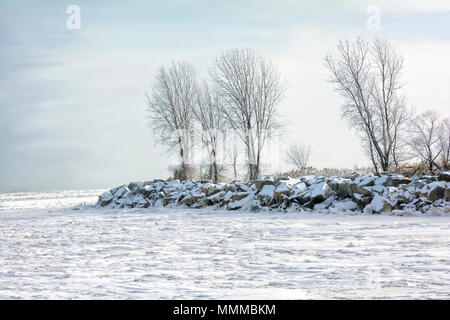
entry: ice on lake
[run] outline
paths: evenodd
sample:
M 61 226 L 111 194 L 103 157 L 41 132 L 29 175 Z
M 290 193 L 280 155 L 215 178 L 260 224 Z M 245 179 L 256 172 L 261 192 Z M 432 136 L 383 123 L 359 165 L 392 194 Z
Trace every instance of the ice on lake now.
M 180 209 L 97 209 L 84 206 L 71 208 L 79 203 L 94 203 L 101 191 L 0 194 L 0 298 L 66 299 L 291 299 L 344 298 L 377 298 L 400 299 L 450 298 L 450 216 L 419 216 L 405 217 L 378 215 L 339 215 L 312 213 L 254 213 Z

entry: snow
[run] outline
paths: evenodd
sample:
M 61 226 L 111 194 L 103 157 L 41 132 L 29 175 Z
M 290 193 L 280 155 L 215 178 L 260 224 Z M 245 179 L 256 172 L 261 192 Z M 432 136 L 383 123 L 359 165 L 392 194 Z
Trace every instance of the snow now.
M 266 197 L 273 198 L 274 194 L 275 186 L 271 185 L 264 185 L 262 189 L 258 194 L 259 196 L 264 197 L 262 196 Z
M 344 211 L 347 210 L 354 210 L 357 208 L 357 204 L 351 200 L 349 199 L 345 199 L 345 200 L 333 203 L 335 204 L 332 206 L 338 210 Z
M 375 194 L 375 195 L 370 204 L 371 204 L 372 208 L 377 212 L 381 212 L 385 207 L 388 203 L 385 197 Z
M 103 190 L 48 193 L 0 194 L 0 298 L 69 299 L 310 299 L 326 298 L 448 299 L 450 290 L 450 216 L 433 216 L 433 208 L 429 215 L 408 216 L 366 215 L 344 210 L 355 207 L 355 203 L 348 199 L 333 204 L 332 215 L 312 211 L 278 213 L 266 211 L 251 212 L 204 209 L 170 209 L 166 208 L 128 209 L 93 208 L 76 203 L 94 204 Z

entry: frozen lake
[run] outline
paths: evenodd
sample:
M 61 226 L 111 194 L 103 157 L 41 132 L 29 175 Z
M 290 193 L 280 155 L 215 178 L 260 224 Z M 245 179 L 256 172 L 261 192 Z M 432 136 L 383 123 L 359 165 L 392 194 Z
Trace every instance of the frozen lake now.
M 76 211 L 69 208 L 80 202 L 94 203 L 101 191 L 80 192 L 0 194 L 0 298 L 67 299 L 100 299 L 119 298 L 142 299 L 285 299 L 346 298 L 431 298 L 450 299 L 450 216 L 430 216 L 412 217 L 352 215 L 327 215 L 316 213 L 256 213 L 205 211 L 181 209 L 157 209 L 119 210 L 82 208 Z

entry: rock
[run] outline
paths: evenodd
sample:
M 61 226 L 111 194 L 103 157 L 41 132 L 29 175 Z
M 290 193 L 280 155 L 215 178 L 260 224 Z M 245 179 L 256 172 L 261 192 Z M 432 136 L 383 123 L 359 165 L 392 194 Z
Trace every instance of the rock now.
M 372 196 L 361 195 L 361 194 L 356 193 L 352 195 L 352 200 L 357 204 L 358 208 L 362 209 L 366 207 L 369 203 L 370 204 L 373 198 Z
M 254 210 L 258 208 L 259 208 L 259 206 L 257 202 L 252 195 L 248 195 L 248 196 L 240 200 L 229 203 L 227 207 L 228 210 L 235 210 L 239 209 L 248 210 Z
M 186 205 L 191 206 L 195 203 L 204 198 L 205 198 L 205 194 L 201 192 L 195 192 L 197 193 L 193 193 L 189 194 L 183 198 L 180 202 L 181 204 L 185 204 Z
M 411 212 L 420 211 L 427 213 L 433 208 L 445 208 L 450 200 L 450 184 L 447 171 L 438 176 L 417 176 L 410 179 L 397 174 L 386 173 L 378 176 L 351 176 L 353 180 L 334 177 L 327 178 L 320 176 L 308 176 L 295 179 L 285 177 L 257 179 L 249 183 L 234 181 L 230 183 L 214 183 L 208 180 L 198 179 L 190 179 L 181 182 L 177 179 L 169 181 L 156 180 L 141 182 L 131 182 L 127 185 L 122 185 L 100 195 L 96 206 L 123 207 L 135 207 L 140 208 L 184 205 L 194 208 L 199 208 L 207 206 L 226 206 L 229 210 L 242 209 L 252 210 L 264 206 L 272 210 L 282 211 L 292 208 L 339 209 L 339 203 L 343 200 L 348 201 L 353 207 L 357 207 L 365 212 L 400 212 L 407 211 Z
M 438 181 L 443 181 L 450 182 L 450 171 L 447 171 L 439 173 L 438 177 Z
M 374 185 L 376 180 L 377 180 L 377 177 L 373 176 L 360 176 L 353 181 L 353 183 L 361 187 L 369 186 L 373 186 Z
M 438 181 L 438 177 L 434 176 L 424 175 L 419 177 L 421 178 L 420 179 L 426 182 L 426 183 L 430 183 L 436 181 Z
M 292 179 L 288 176 L 284 176 L 286 177 L 277 177 L 274 179 L 276 182 L 290 180 Z
M 445 184 L 444 186 L 445 182 L 434 182 L 426 186 L 426 187 L 430 188 L 429 189 L 427 197 L 428 200 L 433 202 L 438 200 L 444 198 L 445 194 L 446 187 Z
M 415 200 L 415 195 L 407 191 L 403 191 L 405 192 L 400 193 L 397 198 L 398 198 L 398 204 L 408 204 Z
M 311 201 L 315 203 L 318 203 L 323 201 L 328 198 L 334 194 L 333 190 L 324 182 L 323 182 L 314 186 L 311 192 L 310 197 Z
M 192 208 L 197 209 L 206 207 L 208 205 L 203 201 L 200 201 L 196 202 L 189 207 Z
M 231 201 L 238 201 L 248 196 L 250 194 L 247 192 L 238 192 L 233 194 L 231 199 L 233 200 Z
M 207 198 L 206 200 L 208 205 L 212 205 L 220 203 L 225 197 L 226 193 L 225 191 L 221 191 L 219 192 L 214 194 L 208 197 Z
M 107 205 L 112 201 L 113 197 L 113 196 L 110 191 L 106 191 L 99 197 L 99 201 L 100 205 L 101 206 L 103 207 Z
M 137 189 L 138 188 L 142 188 L 144 184 L 143 182 L 130 182 L 128 185 L 128 189 L 133 190 Z
M 354 172 L 351 173 L 342 177 L 343 179 L 347 179 L 352 181 L 359 177 L 360 175 L 358 173 Z
M 271 185 L 264 185 L 260 192 L 259 192 L 257 197 L 260 202 L 265 205 L 270 205 L 271 202 L 274 197 L 274 194 L 275 186 Z
M 232 200 L 233 192 L 231 191 L 227 191 L 223 199 L 223 203 L 226 204 L 227 204 Z
M 165 182 L 166 180 L 160 179 L 154 179 L 149 183 L 153 183 L 152 184 Z M 172 181 L 173 179 L 172 177 L 170 180 L 168 179 L 167 181 Z M 148 182 L 143 183 L 146 184 L 148 184 Z
M 140 189 L 138 189 L 138 192 L 142 194 L 145 198 L 148 198 L 152 192 L 156 191 L 155 190 L 152 185 L 144 185 L 144 187 Z
M 301 177 L 301 180 L 309 187 L 320 183 L 325 182 L 325 177 L 321 176 L 303 176 L 305 177 Z
M 339 186 L 341 182 L 341 179 L 333 178 L 327 178 L 325 182 L 329 185 L 332 190 L 336 192 L 337 191 L 338 191 Z
M 114 198 L 120 198 L 125 194 L 131 190 L 126 186 L 124 185 L 112 190 L 111 193 L 113 194 Z
M 223 189 L 219 186 L 211 183 L 206 183 L 202 185 L 201 185 L 200 189 L 207 197 L 212 195 L 221 191 Z
M 445 197 L 445 192 L 446 188 L 448 188 L 450 184 L 448 182 L 442 181 L 436 181 L 425 185 L 422 189 L 419 189 L 415 192 L 416 196 L 421 197 L 427 198 L 428 200 L 433 202 L 437 200 L 442 199 Z
M 374 186 L 375 182 L 378 178 L 374 176 L 361 176 L 357 178 L 349 185 L 351 195 L 355 194 L 356 193 L 360 194 L 364 196 L 367 196 L 371 194 L 371 188 L 368 187 Z
M 338 194 L 342 199 L 347 198 L 352 196 L 352 192 L 350 188 L 350 184 L 352 183 L 352 180 L 348 179 L 343 179 L 339 184 L 337 192 Z
M 377 213 L 387 213 L 391 212 L 392 208 L 391 204 L 387 199 L 387 198 L 383 196 L 376 194 L 378 195 L 375 195 L 370 204 L 373 210 Z
M 386 186 L 386 182 L 388 178 L 388 176 L 384 175 L 381 176 L 376 178 L 376 179 L 374 183 L 375 186 Z
M 357 203 L 352 200 L 347 198 L 341 201 L 335 201 L 333 202 L 332 207 L 337 210 L 348 211 L 352 211 L 357 209 L 358 207 Z M 331 199 L 333 198 L 328 198 Z
M 296 180 L 290 181 L 292 180 L 284 180 L 286 181 L 281 181 L 277 186 L 274 191 L 274 199 L 275 203 L 280 203 L 285 199 L 281 196 L 288 196 L 293 185 Z
M 411 183 L 411 179 L 405 177 L 400 175 L 392 175 L 394 176 L 390 176 L 387 178 L 385 186 L 389 186 L 396 187 L 402 184 L 407 184 Z
M 277 182 L 273 179 L 258 179 L 250 181 L 250 183 L 255 185 L 257 189 L 258 193 L 259 192 L 263 189 L 264 186 L 269 185 L 273 185 Z
M 370 191 L 371 195 L 374 196 L 376 194 L 383 194 L 385 187 L 381 185 L 376 185 L 369 187 L 365 187 L 366 189 Z
M 163 206 L 167 206 L 173 199 L 169 198 L 165 197 L 167 198 L 163 198 L 162 200 Z
M 136 206 L 138 208 L 148 208 L 150 205 L 149 201 L 147 199 L 143 199 L 139 201 Z
M 167 186 L 171 187 L 176 186 L 178 186 L 180 184 L 180 180 L 178 179 L 173 179 L 169 181 L 168 180 Z
M 313 209 L 316 210 L 323 210 L 329 208 L 333 203 L 335 199 L 335 197 L 330 197 L 324 201 L 323 202 L 314 204 Z
M 307 187 L 305 183 L 303 182 L 297 182 L 296 185 L 295 183 L 291 189 L 291 193 L 298 193 L 303 192 L 305 191 Z

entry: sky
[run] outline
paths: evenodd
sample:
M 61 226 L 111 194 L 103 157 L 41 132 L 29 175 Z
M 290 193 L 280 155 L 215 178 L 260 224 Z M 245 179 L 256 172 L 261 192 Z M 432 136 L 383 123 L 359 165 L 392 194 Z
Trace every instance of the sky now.
M 341 97 L 334 91 L 324 64 L 324 56 L 333 50 L 339 40 L 361 36 L 369 40 L 375 37 L 387 38 L 405 58 L 404 78 L 407 101 L 419 112 L 434 109 L 449 117 L 450 100 L 450 1 L 357 1 L 290 1 L 286 0 L 266 1 L 205 1 L 99 1 L 95 0 L 47 1 L 1 0 L 0 5 L 0 192 L 25 191 L 45 191 L 69 189 L 108 188 L 132 181 L 168 177 L 170 159 L 163 147 L 157 145 L 148 124 L 145 95 L 150 89 L 157 69 L 179 59 L 195 65 L 200 77 L 206 77 L 217 55 L 223 50 L 236 47 L 254 49 L 273 61 L 279 68 L 287 86 L 285 97 L 280 106 L 284 127 L 284 138 L 278 145 L 278 168 L 288 168 L 284 161 L 284 148 L 291 142 L 309 143 L 312 148 L 311 164 L 317 167 L 350 168 L 369 164 L 356 135 L 340 117 Z M 80 29 L 69 29 L 66 24 L 72 13 L 66 11 L 71 4 L 80 7 Z M 367 22 L 373 19 L 374 7 L 379 13 L 379 29 Z

